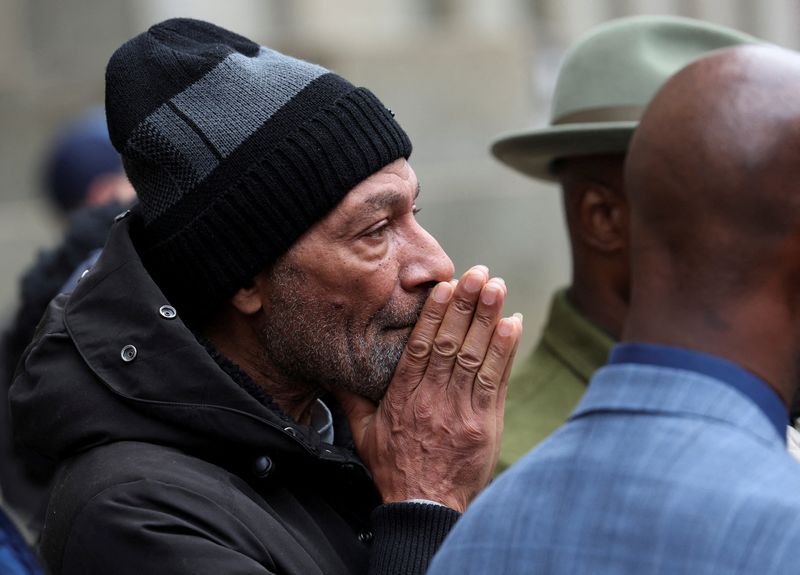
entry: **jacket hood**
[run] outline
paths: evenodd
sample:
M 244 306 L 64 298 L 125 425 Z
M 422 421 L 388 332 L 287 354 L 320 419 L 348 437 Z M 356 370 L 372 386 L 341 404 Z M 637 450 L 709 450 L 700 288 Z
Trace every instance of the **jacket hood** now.
M 357 459 L 348 449 L 322 447 L 318 433 L 307 426 L 298 425 L 280 411 L 265 404 L 232 379 L 180 319 L 180 310 L 173 314 L 166 298 L 146 271 L 133 243 L 142 220 L 135 213 L 115 223 L 100 259 L 84 277 L 71 295 L 62 295 L 53 300 L 25 354 L 10 394 L 17 439 L 48 458 L 63 459 L 100 444 L 127 440 L 155 442 L 189 451 L 225 454 L 246 452 L 281 457 L 316 456 L 337 461 Z

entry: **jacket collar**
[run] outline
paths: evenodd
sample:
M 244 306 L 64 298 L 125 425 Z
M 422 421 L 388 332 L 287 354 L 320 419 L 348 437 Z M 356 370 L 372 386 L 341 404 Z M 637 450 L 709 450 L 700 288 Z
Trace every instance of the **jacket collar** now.
M 599 413 L 667 414 L 680 417 L 699 417 L 729 424 L 766 442 L 783 448 L 785 435 L 776 433 L 776 429 L 768 416 L 750 399 L 721 380 L 686 369 L 629 363 L 606 365 L 594 375 L 586 392 L 570 419 L 576 419 Z
M 614 347 L 609 362 L 611 364 L 629 363 L 687 370 L 710 377 L 724 383 L 749 399 L 768 417 L 779 436 L 784 437 L 788 421 L 787 409 L 776 391 L 770 387 L 768 383 L 742 367 L 724 358 L 694 350 L 664 345 L 627 342 Z
M 605 364 L 615 340 L 581 314 L 568 300 L 565 289 L 560 289 L 553 297 L 546 326 L 542 338 L 543 343 L 568 366 L 588 382 L 596 370 Z

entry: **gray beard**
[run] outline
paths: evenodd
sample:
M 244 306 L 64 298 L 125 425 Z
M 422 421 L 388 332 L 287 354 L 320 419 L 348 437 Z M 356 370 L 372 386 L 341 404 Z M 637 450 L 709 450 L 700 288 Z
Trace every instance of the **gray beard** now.
M 402 310 L 391 302 L 372 317 L 364 331 L 358 331 L 345 316 L 340 306 L 321 301 L 304 291 L 304 274 L 279 263 L 272 273 L 272 293 L 270 310 L 260 327 L 261 346 L 265 361 L 272 365 L 284 380 L 296 382 L 301 388 L 344 389 L 378 402 L 386 391 L 408 340 L 411 327 L 417 320 L 424 304 L 423 298 L 414 309 Z

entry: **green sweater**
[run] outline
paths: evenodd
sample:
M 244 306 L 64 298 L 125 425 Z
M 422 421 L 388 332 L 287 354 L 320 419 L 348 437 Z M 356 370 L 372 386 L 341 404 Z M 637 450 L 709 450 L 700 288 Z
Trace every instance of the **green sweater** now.
M 547 322 L 538 345 L 524 362 L 516 366 L 510 381 L 506 408 L 504 433 L 497 471 L 502 471 L 548 436 L 566 420 L 582 396 L 593 372 L 605 364 L 614 341 L 611 337 L 580 314 L 567 300 L 566 291 L 562 289 L 554 294 Z

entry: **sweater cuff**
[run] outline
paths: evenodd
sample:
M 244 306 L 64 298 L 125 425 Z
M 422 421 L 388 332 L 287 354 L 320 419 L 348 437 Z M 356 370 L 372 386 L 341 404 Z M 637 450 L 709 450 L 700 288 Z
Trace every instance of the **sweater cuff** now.
M 374 535 L 369 574 L 375 575 L 409 575 L 424 574 L 433 556 L 461 514 L 445 506 L 431 503 L 401 502 L 382 505 L 373 510 L 371 517 Z

